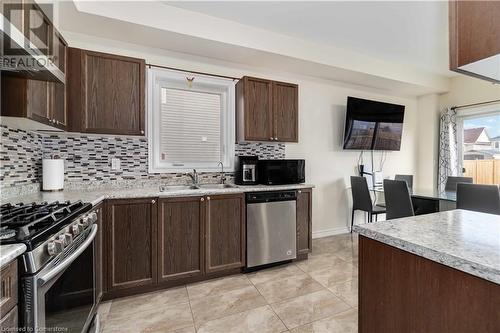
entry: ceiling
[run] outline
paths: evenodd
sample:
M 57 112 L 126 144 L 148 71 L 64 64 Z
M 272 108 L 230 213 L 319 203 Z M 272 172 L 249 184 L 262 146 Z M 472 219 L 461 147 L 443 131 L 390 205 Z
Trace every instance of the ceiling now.
M 388 61 L 411 65 L 433 73 L 450 76 L 454 75 L 448 69 L 448 1 L 424 1 L 416 2 L 402 1 L 398 2 L 364 1 L 324 2 L 271 2 L 263 1 L 241 2 L 213 1 L 165 1 L 164 4 L 248 25 L 294 37 L 362 53 Z

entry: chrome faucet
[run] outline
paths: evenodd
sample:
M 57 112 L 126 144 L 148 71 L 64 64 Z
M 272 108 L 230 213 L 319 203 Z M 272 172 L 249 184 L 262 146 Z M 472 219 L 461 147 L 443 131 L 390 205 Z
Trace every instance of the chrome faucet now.
M 225 184 L 226 178 L 225 176 L 223 162 L 221 161 L 217 164 L 221 166 L 220 179 L 220 184 Z
M 198 186 L 198 174 L 196 170 L 196 168 L 195 170 L 194 168 L 192 173 L 186 173 L 187 177 L 188 175 L 192 180 L 194 186 Z

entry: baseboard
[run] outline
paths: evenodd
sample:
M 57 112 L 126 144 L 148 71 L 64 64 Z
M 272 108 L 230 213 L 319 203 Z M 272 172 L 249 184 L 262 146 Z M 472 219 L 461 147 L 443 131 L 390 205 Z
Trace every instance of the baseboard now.
M 336 228 L 326 229 L 312 232 L 312 237 L 313 239 L 331 236 L 341 234 L 348 233 L 349 231 L 350 230 L 346 227 L 338 227 Z

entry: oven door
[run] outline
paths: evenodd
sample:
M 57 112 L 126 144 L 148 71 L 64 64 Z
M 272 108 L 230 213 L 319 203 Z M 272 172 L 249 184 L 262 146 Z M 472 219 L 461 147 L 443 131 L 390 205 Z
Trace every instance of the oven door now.
M 73 333 L 86 332 L 91 322 L 95 310 L 95 286 L 94 253 L 94 241 L 97 231 L 97 225 L 93 225 L 90 231 L 85 238 L 81 240 L 79 245 L 55 266 L 45 273 L 43 271 L 36 275 L 35 281 L 36 285 L 36 325 L 38 330 L 62 331 Z

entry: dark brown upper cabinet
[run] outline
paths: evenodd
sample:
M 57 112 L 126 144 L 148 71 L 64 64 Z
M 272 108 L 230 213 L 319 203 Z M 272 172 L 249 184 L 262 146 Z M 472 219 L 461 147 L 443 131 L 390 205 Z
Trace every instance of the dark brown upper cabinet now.
M 289 83 L 280 82 L 244 76 L 236 85 L 236 129 L 238 142 L 253 141 L 294 142 L 298 142 L 298 85 Z
M 159 200 L 158 227 L 158 282 L 172 281 L 202 275 L 204 271 L 204 197 L 183 197 L 181 198 L 168 198 Z
M 297 256 L 302 256 L 307 254 L 312 251 L 312 189 L 302 189 L 297 191 L 296 213 L 297 225 Z
M 206 268 L 207 273 L 238 268 L 245 266 L 246 252 L 246 246 L 245 203 L 244 194 L 233 194 L 229 195 L 206 196 L 206 219 L 205 224 L 206 242 L 205 246 Z
M 107 134 L 144 135 L 145 121 L 145 60 L 73 48 L 70 48 L 68 54 L 68 68 L 67 87 L 70 130 L 77 132 Z
M 66 97 L 64 84 L 47 81 L 32 80 L 20 77 L 6 75 L 2 74 L 1 93 L 2 97 L 1 106 L 1 116 L 28 118 L 37 122 L 46 125 L 60 129 L 65 130 L 67 125 Z
M 126 294 L 127 290 L 134 290 L 155 285 L 157 281 L 157 208 L 156 199 L 146 198 L 148 199 L 130 199 L 110 200 L 106 201 L 106 218 L 104 222 L 104 250 L 106 266 L 106 290 L 112 295 Z
M 500 1 L 449 1 L 449 7 L 450 56 L 450 69 L 457 72 L 476 77 L 500 84 Z

